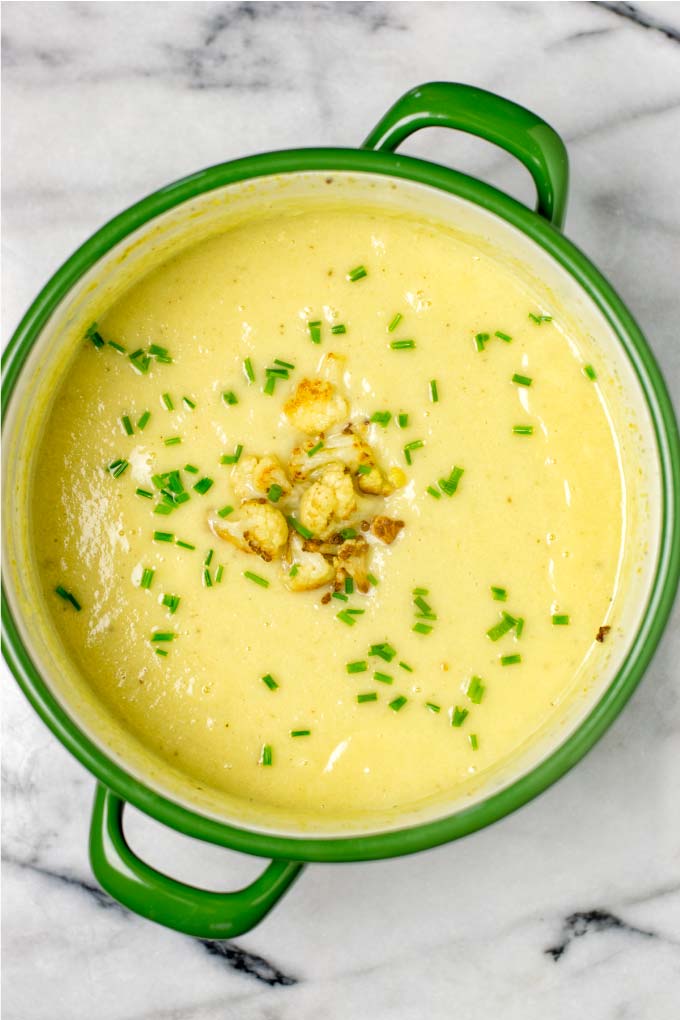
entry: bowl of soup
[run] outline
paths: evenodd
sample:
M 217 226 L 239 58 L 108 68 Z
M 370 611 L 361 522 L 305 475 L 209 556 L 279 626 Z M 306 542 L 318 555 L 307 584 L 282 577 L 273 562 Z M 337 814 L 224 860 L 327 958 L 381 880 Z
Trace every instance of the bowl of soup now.
M 90 848 L 94 872 L 104 889 L 144 916 L 195 935 L 220 939 L 248 930 L 270 909 L 308 861 L 352 861 L 405 854 L 466 835 L 524 804 L 578 761 L 616 717 L 643 674 L 668 616 L 678 579 L 678 435 L 670 401 L 650 350 L 630 314 L 604 278 L 560 232 L 568 188 L 566 154 L 559 138 L 541 119 L 497 96 L 461 85 L 434 82 L 402 97 L 358 150 L 313 149 L 263 154 L 211 168 L 159 191 L 111 221 L 70 258 L 38 296 L 8 347 L 5 378 L 5 656 L 44 722 L 97 778 Z M 126 842 L 121 822 L 125 802 L 186 834 L 272 860 L 257 881 L 239 892 L 212 893 L 180 883 L 139 861 Z M 472 131 L 508 149 L 524 162 L 537 182 L 537 212 L 469 176 L 394 152 L 410 132 L 432 123 Z

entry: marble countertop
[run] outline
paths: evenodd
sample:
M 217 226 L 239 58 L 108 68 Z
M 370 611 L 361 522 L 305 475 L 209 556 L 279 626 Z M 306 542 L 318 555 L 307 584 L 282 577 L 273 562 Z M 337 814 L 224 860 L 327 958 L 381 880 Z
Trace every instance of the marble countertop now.
M 209 943 L 175 934 L 129 914 L 95 887 L 85 850 L 94 781 L 47 732 L 3 667 L 3 1017 L 10 1020 L 305 1020 L 322 1014 L 329 1020 L 434 1020 L 455 1015 L 510 1019 L 667 1020 L 678 1015 L 680 984 L 680 616 L 676 613 L 646 679 L 621 717 L 585 761 L 536 801 L 486 831 L 427 853 L 382 863 L 310 867 L 261 927 L 232 943 Z M 495 90 L 538 111 L 561 132 L 569 147 L 574 177 L 566 231 L 601 267 L 638 316 L 679 404 L 678 271 L 680 264 L 680 4 L 676 3 L 12 3 L 4 7 L 4 325 L 8 333 L 46 278 L 99 225 L 140 196 L 194 169 L 254 151 L 317 144 L 356 145 L 398 95 L 414 84 L 433 79 L 461 80 Z M 192 842 L 130 811 L 130 840 L 152 863 L 212 888 L 234 888 L 261 868 L 257 860 Z M 481 141 L 430 130 L 407 142 L 406 151 L 455 165 L 529 200 L 528 177 L 509 159 Z

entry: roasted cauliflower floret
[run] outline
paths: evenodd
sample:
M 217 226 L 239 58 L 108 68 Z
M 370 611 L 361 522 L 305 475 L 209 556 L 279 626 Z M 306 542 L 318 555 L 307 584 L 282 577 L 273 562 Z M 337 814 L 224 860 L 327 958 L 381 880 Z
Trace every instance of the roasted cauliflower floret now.
M 360 592 L 365 593 L 369 590 L 368 569 L 369 545 L 362 536 L 347 540 L 339 546 L 335 557 L 336 573 L 336 583 L 341 584 L 346 576 L 352 577 L 356 587 Z
M 332 462 L 341 462 L 355 475 L 360 465 L 375 466 L 375 460 L 372 450 L 362 438 L 356 434 L 352 426 L 347 426 L 343 431 L 326 437 L 320 450 L 309 457 L 309 451 L 317 445 L 317 439 L 312 439 L 293 450 L 289 465 L 291 477 L 294 481 L 303 481 L 311 476 L 316 476 Z
M 394 487 L 388 480 L 377 465 L 367 465 L 357 474 L 357 484 L 360 491 L 370 495 L 388 495 L 393 491 Z
M 343 522 L 347 521 L 357 509 L 354 487 L 349 469 L 339 462 L 333 462 L 324 469 L 319 479 L 313 482 L 300 498 L 299 521 L 315 535 L 321 538 L 326 538 Z
M 222 519 L 215 515 L 210 518 L 209 525 L 216 536 L 231 543 L 244 552 L 256 554 L 268 562 L 280 556 L 288 540 L 288 526 L 283 514 L 264 499 L 259 500 L 249 500 L 243 503 L 237 516 Z
M 348 405 L 346 399 L 337 393 L 332 383 L 317 378 L 311 379 L 305 378 L 299 383 L 291 397 L 286 401 L 283 407 L 284 412 L 293 426 L 308 435 L 318 435 L 345 419 L 348 414 Z
M 241 458 L 232 470 L 231 479 L 235 494 L 239 500 L 243 501 L 256 498 L 266 497 L 272 485 L 276 484 L 280 487 L 284 496 L 290 494 L 291 486 L 289 480 L 283 467 L 275 455 L 265 455 L 261 457 L 250 455 Z
M 371 533 L 382 542 L 389 545 L 395 540 L 399 532 L 404 526 L 404 521 L 380 515 L 373 520 L 370 529 Z
M 292 591 L 303 591 L 316 589 L 328 583 L 334 579 L 336 572 L 334 565 L 319 552 L 306 550 L 304 541 L 299 534 L 292 532 L 289 541 L 284 563 L 286 570 L 284 580 L 287 587 Z

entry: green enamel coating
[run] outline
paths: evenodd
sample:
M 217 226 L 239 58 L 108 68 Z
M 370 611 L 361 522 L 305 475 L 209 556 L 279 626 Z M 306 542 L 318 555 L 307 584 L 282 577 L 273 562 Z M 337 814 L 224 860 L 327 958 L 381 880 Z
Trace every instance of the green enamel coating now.
M 3 357 L 3 416 L 29 353 L 49 317 L 78 280 L 117 243 L 164 212 L 212 189 L 258 177 L 313 172 L 370 173 L 417 182 L 475 203 L 527 235 L 565 269 L 595 303 L 616 334 L 636 376 L 654 422 L 662 488 L 660 547 L 651 593 L 639 626 L 620 670 L 579 728 L 543 761 L 506 788 L 469 807 L 432 822 L 376 834 L 330 838 L 280 836 L 247 829 L 204 816 L 152 790 L 106 755 L 64 710 L 31 660 L 3 591 L 3 642 L 5 659 L 31 704 L 62 744 L 100 781 L 95 800 L 90 849 L 93 869 L 102 886 L 137 913 L 199 937 L 226 938 L 245 932 L 262 918 L 300 872 L 301 861 L 351 861 L 384 858 L 419 851 L 466 835 L 512 812 L 540 793 L 580 760 L 612 723 L 635 689 L 651 659 L 670 612 L 680 572 L 680 439 L 670 400 L 657 364 L 638 326 L 616 293 L 589 260 L 557 230 L 564 218 L 569 168 L 563 144 L 551 127 L 530 112 L 502 98 L 465 85 L 431 83 L 412 90 L 392 107 L 360 149 L 306 149 L 266 153 L 214 166 L 158 190 L 107 223 L 65 262 L 36 298 L 17 329 Z M 126 845 L 121 828 L 123 800 L 181 833 L 233 849 L 275 859 L 252 885 L 234 894 L 217 894 L 191 888 L 158 873 L 139 860 Z M 400 142 L 418 129 L 434 125 L 458 128 L 488 139 L 518 157 L 533 175 L 538 195 L 538 215 L 488 184 L 442 166 L 393 153 Z

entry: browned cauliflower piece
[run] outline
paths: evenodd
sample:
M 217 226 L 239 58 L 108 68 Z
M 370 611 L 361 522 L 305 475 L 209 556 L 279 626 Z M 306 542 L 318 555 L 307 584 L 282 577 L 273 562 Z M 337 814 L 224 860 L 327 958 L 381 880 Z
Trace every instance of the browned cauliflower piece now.
M 259 500 L 249 500 L 243 503 L 237 516 L 221 519 L 216 515 L 210 516 L 209 523 L 211 529 L 216 536 L 231 543 L 244 552 L 256 554 L 268 562 L 280 556 L 288 540 L 288 526 L 283 514 L 264 499 Z
M 404 521 L 380 515 L 375 518 L 372 523 L 370 529 L 371 533 L 382 542 L 389 545 L 395 540 L 399 532 L 404 526 Z
M 266 455 L 259 457 L 250 455 L 241 458 L 232 470 L 231 479 L 235 494 L 239 500 L 243 501 L 256 498 L 266 497 L 272 485 L 276 484 L 281 488 L 283 496 L 289 495 L 291 488 L 290 482 L 283 467 L 275 455 Z
M 341 583 L 347 575 L 352 577 L 356 587 L 362 593 L 368 592 L 370 585 L 368 578 L 368 568 L 369 546 L 367 542 L 361 535 L 357 537 L 346 541 L 338 548 L 335 559 L 336 569 L 336 583 Z
M 305 378 L 299 383 L 291 397 L 286 401 L 283 407 L 284 412 L 293 426 L 308 435 L 318 435 L 345 419 L 348 414 L 348 404 L 345 398 L 337 393 L 332 383 L 317 378 L 313 379 Z
M 284 582 L 291 591 L 303 591 L 316 589 L 328 583 L 334 579 L 336 572 L 334 565 L 319 552 L 305 549 L 305 542 L 299 534 L 291 532 L 284 562 L 286 572 L 284 578 Z
M 354 487 L 349 469 L 341 463 L 336 461 L 325 467 L 319 479 L 311 484 L 301 496 L 299 508 L 299 521 L 318 538 L 326 538 L 343 522 L 347 522 L 357 509 Z
M 310 457 L 308 452 L 318 445 L 317 438 L 308 440 L 305 444 L 294 449 L 290 459 L 289 468 L 292 479 L 297 482 L 317 475 L 332 462 L 341 462 L 355 475 L 360 465 L 375 466 L 374 454 L 368 445 L 354 430 L 349 424 L 343 431 L 329 435 L 323 441 L 323 446 Z

